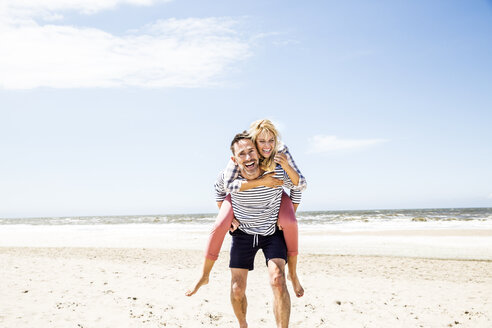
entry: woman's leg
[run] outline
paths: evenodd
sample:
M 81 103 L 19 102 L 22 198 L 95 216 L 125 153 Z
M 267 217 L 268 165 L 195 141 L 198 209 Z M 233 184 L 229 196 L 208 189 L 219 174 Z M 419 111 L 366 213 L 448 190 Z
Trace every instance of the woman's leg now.
M 287 256 L 298 256 L 298 224 L 295 215 L 294 207 L 292 202 L 289 196 L 284 192 L 283 193 L 279 213 L 278 220 L 278 224 L 283 231 L 287 247 Z
M 303 296 L 304 291 L 299 281 L 297 274 L 298 239 L 298 227 L 293 204 L 289 196 L 284 192 L 282 196 L 281 206 L 279 211 L 278 224 L 283 231 L 287 248 L 288 264 L 288 276 L 292 283 L 296 296 L 299 297 Z
M 216 261 L 226 234 L 231 227 L 232 221 L 234 217 L 233 211 L 231 203 L 231 196 L 227 194 L 227 196 L 222 203 L 216 220 L 213 228 L 210 233 L 207 245 L 205 251 L 205 257 L 211 260 Z
M 191 296 L 196 293 L 201 286 L 207 284 L 209 281 L 209 276 L 214 264 L 217 259 L 224 239 L 226 234 L 229 230 L 234 216 L 230 199 L 230 195 L 228 195 L 223 202 L 221 206 L 213 228 L 210 233 L 205 252 L 205 257 L 201 276 L 194 286 L 185 293 L 186 296 Z

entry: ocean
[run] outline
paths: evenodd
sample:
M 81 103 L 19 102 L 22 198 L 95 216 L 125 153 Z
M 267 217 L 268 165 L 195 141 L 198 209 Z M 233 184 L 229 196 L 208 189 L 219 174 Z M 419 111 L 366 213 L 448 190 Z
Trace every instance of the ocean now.
M 392 230 L 463 229 L 492 229 L 492 208 L 442 208 L 440 209 L 411 209 L 389 210 L 362 210 L 340 211 L 301 211 L 297 213 L 300 230 L 311 230 L 367 231 Z M 70 225 L 79 226 L 96 225 L 149 225 L 172 230 L 189 231 L 204 230 L 210 229 L 216 218 L 216 214 L 212 213 L 202 214 L 143 215 L 121 216 L 80 216 L 25 218 L 0 218 L 0 227 L 16 225 L 31 226 L 47 226 Z
M 339 255 L 365 255 L 492 260 L 492 208 L 450 208 L 444 209 L 374 210 L 356 211 L 315 211 L 298 213 L 300 252 Z M 199 214 L 148 215 L 122 216 L 77 216 L 34 218 L 0 218 L 0 247 L 78 247 L 191 249 L 203 251 L 216 215 L 211 213 Z M 222 250 L 228 250 L 231 237 L 226 236 Z

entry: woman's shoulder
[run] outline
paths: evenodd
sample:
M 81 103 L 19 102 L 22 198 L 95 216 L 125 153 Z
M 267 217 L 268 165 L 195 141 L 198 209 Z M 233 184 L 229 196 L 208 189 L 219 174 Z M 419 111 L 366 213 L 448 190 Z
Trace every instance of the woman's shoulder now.
M 283 142 L 279 142 L 278 149 L 276 150 L 280 153 L 283 153 L 288 152 L 288 148 Z

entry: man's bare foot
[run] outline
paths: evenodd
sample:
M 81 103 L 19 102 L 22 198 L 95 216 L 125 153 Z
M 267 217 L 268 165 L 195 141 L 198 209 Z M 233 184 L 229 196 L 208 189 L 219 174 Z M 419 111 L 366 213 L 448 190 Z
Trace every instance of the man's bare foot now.
M 296 297 L 300 298 L 301 297 L 304 295 L 304 290 L 298 278 L 298 276 L 290 273 L 288 275 L 288 280 L 290 280 L 292 284 Z
M 207 276 L 202 276 L 195 285 L 193 289 L 188 290 L 185 294 L 187 296 L 191 296 L 195 294 L 201 286 L 208 284 L 209 280 L 209 277 Z

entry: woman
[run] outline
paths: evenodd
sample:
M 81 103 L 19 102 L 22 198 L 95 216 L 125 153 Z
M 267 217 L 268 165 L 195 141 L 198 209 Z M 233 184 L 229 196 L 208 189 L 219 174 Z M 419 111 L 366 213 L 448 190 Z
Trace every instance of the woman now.
M 277 130 L 271 121 L 265 119 L 253 122 L 248 132 L 260 155 L 260 166 L 265 172 L 273 171 L 278 163 L 288 175 L 291 181 L 302 190 L 306 188 L 306 182 L 300 171 L 295 164 L 286 146 L 280 143 Z M 287 248 L 289 277 L 297 297 L 303 296 L 304 291 L 299 281 L 296 270 L 298 250 L 298 229 L 295 215 L 300 199 L 300 191 L 291 191 L 291 198 L 283 193 L 279 214 L 278 223 L 279 228 L 283 230 Z M 216 200 L 220 209 L 206 248 L 205 260 L 201 277 L 192 289 L 186 292 L 187 297 L 192 295 L 203 285 L 208 283 L 210 272 L 217 258 L 226 233 L 229 229 L 234 230 L 241 224 L 235 220 L 229 195 L 225 199 L 221 197 Z M 237 166 L 230 160 L 224 172 L 224 188 L 227 192 L 232 193 L 246 190 L 260 186 L 275 188 L 282 184 L 280 180 L 273 178 L 273 174 L 267 174 L 257 180 L 246 181 L 238 179 L 239 172 Z

